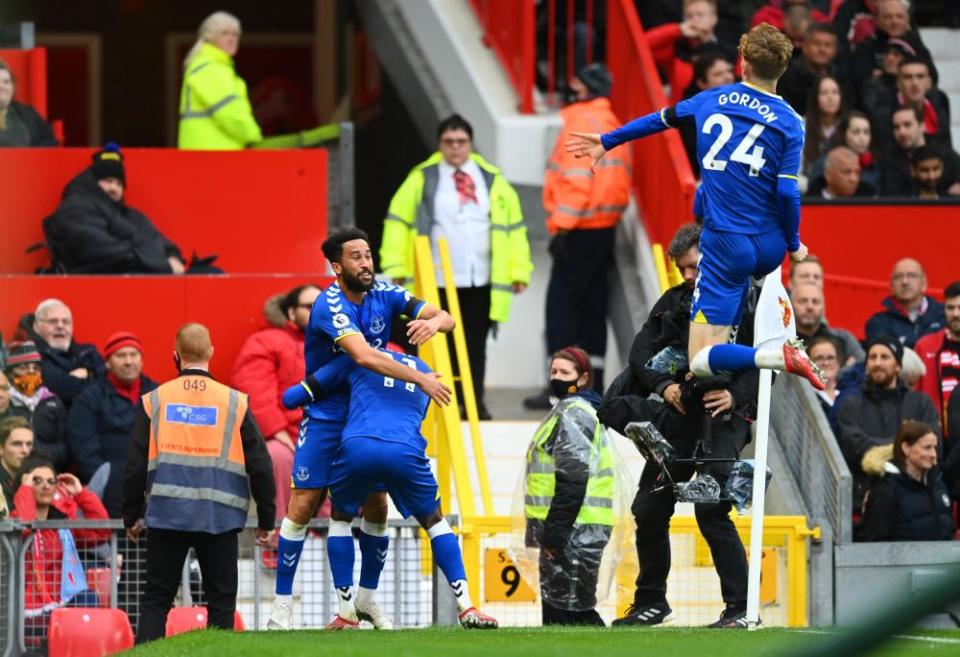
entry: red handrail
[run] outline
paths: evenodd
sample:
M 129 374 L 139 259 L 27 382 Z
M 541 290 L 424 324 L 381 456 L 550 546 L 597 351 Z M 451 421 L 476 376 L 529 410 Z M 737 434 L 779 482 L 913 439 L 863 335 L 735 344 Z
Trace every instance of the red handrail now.
M 635 192 L 643 214 L 643 221 L 652 242 L 668 243 L 677 227 L 691 220 L 695 181 L 678 132 L 669 130 L 661 134 L 632 143 L 634 167 L 633 175 Z M 667 106 L 667 102 L 657 70 L 634 4 L 633 0 L 607 0 L 607 63 L 614 80 L 611 96 L 611 102 L 616 115 L 624 122 Z
M 533 113 L 533 91 L 535 56 L 535 4 L 533 0 L 469 0 L 484 31 L 484 44 L 493 49 L 501 63 L 518 97 L 520 113 Z

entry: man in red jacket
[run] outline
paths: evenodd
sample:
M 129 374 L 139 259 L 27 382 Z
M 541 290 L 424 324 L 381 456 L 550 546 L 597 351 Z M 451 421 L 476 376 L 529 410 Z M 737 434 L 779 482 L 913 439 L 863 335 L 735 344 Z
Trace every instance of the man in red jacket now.
M 947 407 L 950 396 L 960 378 L 960 281 L 949 284 L 945 291 L 945 305 L 946 327 L 939 331 L 925 335 L 918 340 L 914 348 L 922 360 L 926 369 L 918 384 L 919 389 L 928 394 L 933 400 L 940 415 L 941 425 L 946 433 L 947 421 Z
M 296 439 L 302 415 L 301 409 L 286 410 L 281 401 L 283 391 L 301 381 L 305 370 L 304 355 L 304 328 L 308 323 L 312 306 L 320 291 L 318 287 L 309 284 L 299 286 L 287 293 L 274 296 L 267 300 L 264 307 L 265 326 L 247 338 L 234 363 L 231 379 L 234 386 L 249 395 L 249 406 L 264 436 L 273 464 L 273 474 L 276 485 L 276 509 L 286 509 L 291 495 L 290 485 Z

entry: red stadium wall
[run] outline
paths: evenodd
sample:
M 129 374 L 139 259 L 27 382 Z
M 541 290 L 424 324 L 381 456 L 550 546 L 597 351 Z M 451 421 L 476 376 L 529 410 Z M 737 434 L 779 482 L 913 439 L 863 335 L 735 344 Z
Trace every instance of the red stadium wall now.
M 39 302 L 50 297 L 60 298 L 72 309 L 75 325 L 75 341 L 95 344 L 100 352 L 108 336 L 117 330 L 127 330 L 136 334 L 144 344 L 145 373 L 160 382 L 173 377 L 172 353 L 175 333 L 182 324 L 192 320 L 203 323 L 210 329 L 215 350 L 211 368 L 215 377 L 228 384 L 233 361 L 246 337 L 265 324 L 262 312 L 264 301 L 274 294 L 285 292 L 302 283 L 329 284 L 329 276 L 269 275 L 194 276 L 0 276 L 0 331 L 9 342 L 22 315 L 33 312 Z
M 919 203 L 891 204 L 814 204 L 804 204 L 802 212 L 801 237 L 824 265 L 827 312 L 831 324 L 848 329 L 860 338 L 864 337 L 864 325 L 869 316 L 880 309 L 880 301 L 889 294 L 890 273 L 895 262 L 902 257 L 913 257 L 924 265 L 932 295 L 939 296 L 946 285 L 955 280 L 960 280 L 960 269 L 952 251 L 960 241 L 960 205 Z
M 188 259 L 194 249 L 200 255 L 219 254 L 217 265 L 228 273 L 323 272 L 325 267 L 320 249 L 327 227 L 327 151 L 320 149 L 273 151 L 211 152 L 125 148 L 127 204 L 144 212 L 164 234 L 176 243 Z M 94 149 L 0 149 L 0 197 L 3 238 L 0 242 L 0 273 L 30 273 L 47 261 L 44 253 L 24 254 L 27 246 L 43 240 L 41 221 L 56 209 L 64 187 L 72 177 L 90 164 Z

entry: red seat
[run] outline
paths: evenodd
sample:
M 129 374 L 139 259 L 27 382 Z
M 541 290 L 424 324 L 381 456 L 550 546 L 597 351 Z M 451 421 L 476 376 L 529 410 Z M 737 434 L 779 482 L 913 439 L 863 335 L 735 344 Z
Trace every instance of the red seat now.
M 195 606 L 193 607 L 176 607 L 171 609 L 167 617 L 166 628 L 166 636 L 168 637 L 186 632 L 207 628 L 207 608 L 203 606 Z M 235 610 L 234 621 L 234 631 L 245 631 L 245 625 L 239 612 Z
M 110 607 L 112 587 L 111 586 L 111 572 L 110 568 L 91 568 L 86 571 L 86 576 L 88 587 L 96 593 L 98 598 L 98 606 L 103 607 Z
M 101 657 L 114 654 L 134 647 L 134 636 L 126 613 L 118 609 L 86 608 L 60 608 L 52 611 L 48 635 L 49 657 Z

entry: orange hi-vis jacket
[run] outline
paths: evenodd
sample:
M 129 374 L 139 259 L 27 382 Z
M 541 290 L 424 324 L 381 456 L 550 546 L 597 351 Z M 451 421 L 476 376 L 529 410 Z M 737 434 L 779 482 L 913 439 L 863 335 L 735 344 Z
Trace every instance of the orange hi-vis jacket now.
M 570 138 L 570 132 L 605 133 L 620 126 L 607 98 L 602 97 L 571 104 L 560 111 L 563 125 L 548 163 L 543 190 L 543 203 L 547 213 L 547 228 L 551 234 L 561 231 L 609 228 L 615 226 L 628 205 L 631 181 L 631 148 L 618 148 L 606 155 L 598 164 L 594 174 L 590 169 L 590 159 L 576 158 L 565 150 L 565 144 Z
M 147 505 L 145 520 L 146 527 L 218 534 L 244 527 L 250 502 L 250 491 L 240 430 L 248 405 L 247 396 L 208 377 L 186 375 L 165 383 L 142 397 L 145 412 L 151 421 L 147 473 Z

